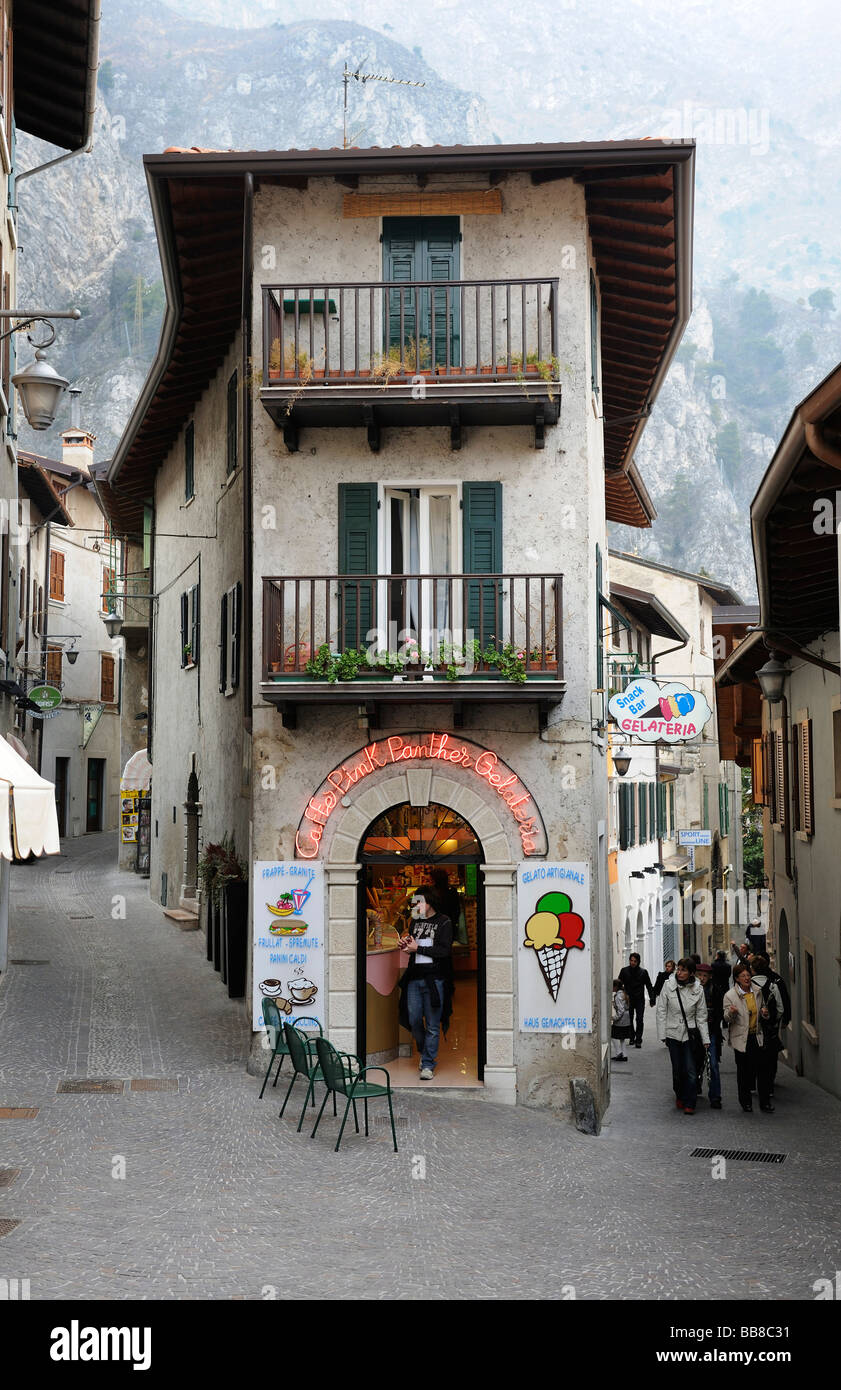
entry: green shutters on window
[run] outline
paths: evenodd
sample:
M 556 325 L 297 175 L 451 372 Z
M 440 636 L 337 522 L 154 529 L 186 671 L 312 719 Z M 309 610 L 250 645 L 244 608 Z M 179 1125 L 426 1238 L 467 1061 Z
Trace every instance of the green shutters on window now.
M 669 839 L 676 838 L 675 788 L 674 782 L 670 782 L 668 790 L 669 794 Z
M 702 827 L 709 829 L 709 783 L 705 778 L 703 785 L 703 814 Z
M 658 810 L 658 838 L 667 838 L 667 784 L 661 781 L 657 786 Z
M 651 782 L 648 786 L 649 810 L 649 835 L 651 839 L 657 838 L 658 833 L 656 820 L 657 814 L 657 788 L 655 783 Z
M 630 819 L 628 803 L 632 787 L 621 783 L 618 789 L 619 815 L 619 849 L 624 850 L 630 847 Z
M 195 442 L 194 425 L 192 421 L 186 427 L 184 439 L 185 467 L 185 500 L 189 501 L 195 494 L 194 459 L 194 448 Z
M 383 275 L 385 280 L 399 285 L 415 281 L 447 281 L 459 279 L 459 219 L 455 217 L 438 217 L 405 218 L 395 217 L 383 219 Z M 386 347 L 401 350 L 404 357 L 415 350 L 414 368 L 421 369 L 430 365 L 434 312 L 435 364 L 446 365 L 448 341 L 451 366 L 460 365 L 459 294 L 451 291 L 448 317 L 446 290 L 389 291 L 386 306 Z M 401 334 L 401 299 L 402 303 L 402 339 Z
M 640 844 L 644 844 L 648 840 L 647 825 L 647 812 L 648 798 L 647 785 L 641 782 L 638 786 L 639 812 L 639 830 L 640 828 L 639 840 Z
M 474 575 L 500 575 L 502 568 L 502 484 L 498 482 L 464 482 L 463 487 L 463 541 L 464 573 Z M 501 587 L 497 582 L 468 582 L 466 624 L 468 640 L 478 640 L 482 648 L 502 643 Z
M 354 484 L 339 484 L 339 575 L 374 575 L 377 571 L 377 483 L 358 483 Z M 375 604 L 375 584 L 370 580 L 363 583 L 340 583 L 340 607 L 339 630 L 342 649 L 367 647 L 367 634 L 374 624 Z
M 226 476 L 230 476 L 235 470 L 237 466 L 238 450 L 238 375 L 236 369 L 229 378 L 227 390 L 227 418 L 226 441 Z

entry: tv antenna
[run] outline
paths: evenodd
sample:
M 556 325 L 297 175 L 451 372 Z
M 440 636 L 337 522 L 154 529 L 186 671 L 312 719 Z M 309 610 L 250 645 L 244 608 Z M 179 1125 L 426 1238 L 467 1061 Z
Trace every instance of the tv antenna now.
M 363 73 L 358 69 L 354 71 L 350 70 L 345 62 L 343 74 L 343 148 L 348 149 L 348 129 L 347 125 L 348 105 L 348 85 L 351 78 L 363 84 L 370 81 L 375 81 L 398 85 L 403 85 L 413 87 L 425 87 L 426 83 L 404 79 L 400 79 L 387 75 L 375 73 Z

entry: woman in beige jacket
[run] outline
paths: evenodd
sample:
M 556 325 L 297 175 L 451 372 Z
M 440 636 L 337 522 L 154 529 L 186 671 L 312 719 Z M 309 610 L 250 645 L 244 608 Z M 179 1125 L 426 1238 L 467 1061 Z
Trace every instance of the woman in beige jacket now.
M 750 969 L 747 965 L 734 971 L 734 985 L 723 997 L 723 1022 L 728 1028 L 728 1042 L 733 1049 L 736 1062 L 739 1101 L 744 1111 L 752 1111 L 752 1089 L 757 1086 L 760 1110 L 772 1113 L 774 1108 L 770 1100 L 770 1082 L 768 1059 L 762 1027 L 762 1019 L 768 1017 L 768 1010 L 764 1007 L 761 987 L 752 980 Z

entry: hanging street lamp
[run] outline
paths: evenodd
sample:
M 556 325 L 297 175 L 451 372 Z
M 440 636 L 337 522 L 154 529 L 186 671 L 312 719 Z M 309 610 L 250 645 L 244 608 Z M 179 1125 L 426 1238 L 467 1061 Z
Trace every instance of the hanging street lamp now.
M 50 336 L 43 342 L 36 344 L 27 332 L 27 339 L 35 349 L 35 359 L 12 377 L 12 383 L 17 391 L 27 423 L 35 430 L 49 429 L 55 421 L 61 396 L 70 384 L 46 360 L 44 350 L 54 342 L 56 334 L 51 320 L 61 318 L 77 320 L 82 316 L 79 308 L 66 311 L 27 311 L 15 309 L 0 310 L 0 320 L 20 320 L 0 335 L 0 341 L 19 331 L 30 328 L 34 323 L 44 323 Z

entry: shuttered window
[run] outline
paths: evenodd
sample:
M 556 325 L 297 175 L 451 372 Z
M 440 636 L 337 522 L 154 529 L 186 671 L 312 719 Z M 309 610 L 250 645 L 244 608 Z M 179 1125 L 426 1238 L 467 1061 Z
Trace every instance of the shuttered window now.
M 641 782 L 638 786 L 639 820 L 639 840 L 640 844 L 644 844 L 648 840 L 647 823 L 647 786 Z
M 226 476 L 230 476 L 235 470 L 237 466 L 238 448 L 238 374 L 235 370 L 228 381 L 227 392 L 226 464 Z
M 240 669 L 240 638 L 242 595 L 242 585 L 238 583 L 222 595 L 220 607 L 220 660 L 219 691 L 224 694 L 231 694 L 238 688 Z
M 65 592 L 64 588 L 65 568 L 65 554 L 51 549 L 50 556 L 50 599 L 64 602 Z
M 339 484 L 339 574 L 343 576 L 370 575 L 377 573 L 377 483 Z M 369 583 L 340 584 L 340 630 L 343 650 L 357 649 L 366 646 L 366 634 L 374 626 L 375 608 L 375 584 Z
M 781 731 L 774 731 L 771 736 L 771 744 L 774 785 L 774 801 L 773 805 L 774 823 L 783 826 L 787 823 L 785 785 L 785 764 L 783 735 Z
M 181 624 L 181 667 L 190 667 L 198 665 L 200 641 L 200 601 L 199 586 L 195 585 L 181 594 L 180 606 Z
M 667 810 L 667 785 L 664 781 L 657 784 L 657 828 L 658 838 L 668 838 Z
M 632 840 L 632 821 L 630 805 L 633 793 L 633 787 L 625 784 L 619 784 L 619 848 L 623 850 L 630 847 Z
M 462 485 L 464 573 L 474 575 L 500 575 L 502 567 L 502 484 L 498 482 L 467 482 Z M 469 582 L 467 586 L 467 628 L 484 648 L 502 641 L 501 593 L 499 586 L 491 583 Z
M 674 782 L 669 784 L 669 839 L 675 838 L 676 831 L 675 794 L 675 789 Z
M 591 358 L 591 387 L 594 394 L 598 396 L 599 390 L 599 330 L 597 286 L 592 268 L 589 275 L 590 298 L 590 336 Z
M 103 569 L 102 588 L 102 611 L 111 613 L 115 611 L 115 602 L 116 578 L 114 569 L 107 567 Z
M 189 501 L 195 494 L 195 485 L 194 460 L 195 442 L 194 425 L 192 421 L 186 427 L 184 439 L 185 471 L 185 500 Z
M 648 794 L 649 804 L 648 808 L 649 838 L 653 839 L 657 838 L 658 833 L 657 824 L 657 785 L 652 781 L 648 786 Z
M 814 805 L 812 759 L 812 719 L 805 719 L 794 725 L 793 771 L 796 778 L 796 788 L 793 793 L 793 802 L 797 809 L 797 822 L 795 828 L 810 837 L 814 834 Z
M 48 646 L 46 657 L 46 684 L 58 685 L 62 682 L 63 674 L 62 648 L 57 646 Z
M 753 805 L 766 805 L 766 785 L 764 773 L 764 754 L 762 737 L 752 740 L 751 753 L 751 790 Z
M 431 364 L 433 335 L 435 343 L 434 361 L 438 366 L 446 366 L 448 359 L 451 366 L 460 366 L 460 300 L 458 292 L 427 288 L 419 290 L 388 291 L 386 309 L 386 347 L 400 353 L 411 371 L 428 369 Z M 417 281 L 445 282 L 457 279 L 459 274 L 459 218 L 453 217 L 387 218 L 383 219 L 383 279 L 397 285 Z
M 115 657 L 102 653 L 101 658 L 101 683 L 100 698 L 103 703 L 113 703 L 115 699 Z

